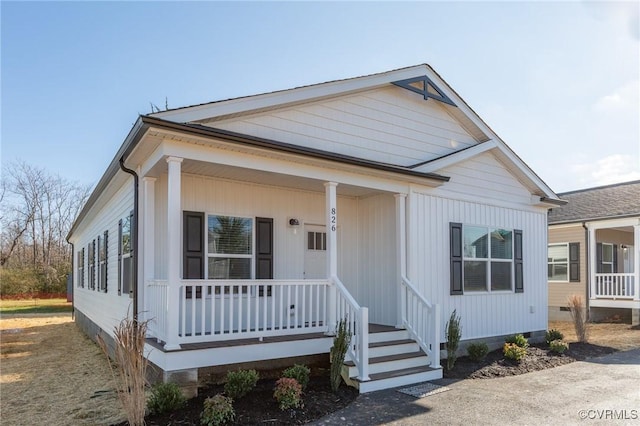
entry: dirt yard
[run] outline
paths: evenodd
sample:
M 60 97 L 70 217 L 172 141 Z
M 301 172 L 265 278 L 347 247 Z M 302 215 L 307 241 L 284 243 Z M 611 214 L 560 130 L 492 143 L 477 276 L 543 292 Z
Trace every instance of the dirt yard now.
M 4 315 L 0 321 L 0 399 L 0 424 L 5 425 L 42 424 L 51 425 L 107 425 L 122 422 L 125 418 L 116 397 L 110 371 L 103 354 L 96 344 L 82 335 L 73 323 L 69 314 L 56 315 L 36 315 L 15 317 Z M 626 324 L 590 324 L 590 343 L 625 350 L 640 346 L 640 329 Z M 564 332 L 567 341 L 576 342 L 572 323 L 554 322 L 548 326 Z
M 0 424 L 7 425 L 41 424 L 46 425 L 107 425 L 125 420 L 115 393 L 110 371 L 105 356 L 98 346 L 80 333 L 68 314 L 58 316 L 38 314 L 27 317 L 11 317 L 4 314 L 0 322 L 0 384 L 1 392 Z

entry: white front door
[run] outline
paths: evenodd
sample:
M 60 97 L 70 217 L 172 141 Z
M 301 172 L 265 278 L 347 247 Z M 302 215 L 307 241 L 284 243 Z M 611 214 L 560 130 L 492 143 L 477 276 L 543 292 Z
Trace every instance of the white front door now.
M 304 242 L 305 246 L 304 269 L 304 279 L 322 279 L 327 278 L 326 233 L 326 227 L 315 225 L 305 225 L 304 229 L 305 235 Z

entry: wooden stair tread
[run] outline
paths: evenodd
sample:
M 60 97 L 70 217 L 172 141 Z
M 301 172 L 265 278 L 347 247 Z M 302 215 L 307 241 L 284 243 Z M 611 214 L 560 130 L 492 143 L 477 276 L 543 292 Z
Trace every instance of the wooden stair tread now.
M 419 351 L 411 352 L 391 355 L 369 358 L 369 365 L 379 363 L 407 359 L 421 357 L 426 357 L 426 354 L 421 350 Z M 344 363 L 347 366 L 352 367 L 356 364 L 352 361 L 348 361 Z
M 428 372 L 437 370 L 433 368 L 428 366 L 420 366 L 418 367 L 414 367 L 403 369 L 371 374 L 369 375 L 370 381 L 374 381 L 381 380 L 398 377 Z M 351 379 L 360 383 L 366 383 L 361 381 L 356 377 L 352 377 Z
M 371 348 L 389 346 L 416 343 L 414 340 L 408 339 L 403 339 L 401 340 L 384 341 L 380 342 L 370 342 L 369 344 L 369 348 Z

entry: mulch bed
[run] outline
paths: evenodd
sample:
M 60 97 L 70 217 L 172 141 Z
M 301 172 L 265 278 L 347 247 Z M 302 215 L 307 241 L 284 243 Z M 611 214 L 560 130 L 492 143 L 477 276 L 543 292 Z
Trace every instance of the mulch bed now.
M 269 424 L 279 425 L 284 424 L 294 425 L 307 423 L 347 406 L 357 397 L 358 393 L 356 389 L 343 385 L 339 388 L 337 393 L 332 393 L 329 382 L 329 377 L 311 377 L 308 386 L 303 395 L 303 408 L 282 411 L 273 397 L 273 393 L 276 379 L 263 379 L 259 381 L 255 389 L 244 397 L 234 402 L 235 416 L 235 425 L 246 425 Z M 146 417 L 146 424 L 150 426 L 158 425 L 199 425 L 204 401 L 207 397 L 224 392 L 223 385 L 213 385 L 208 387 L 199 389 L 198 397 L 189 400 L 184 408 L 178 411 L 162 415 Z
M 596 357 L 616 352 L 614 348 L 595 345 L 587 343 L 570 343 L 569 349 L 563 354 L 556 354 L 550 351 L 545 344 L 538 344 L 530 346 L 524 359 L 518 362 L 505 358 L 501 349 L 490 352 L 483 361 L 477 362 L 470 360 L 467 356 L 459 358 L 451 371 L 444 370 L 443 374 L 444 378 L 461 379 L 478 379 L 511 376 L 550 368 L 589 358 Z M 442 365 L 447 365 L 444 359 Z

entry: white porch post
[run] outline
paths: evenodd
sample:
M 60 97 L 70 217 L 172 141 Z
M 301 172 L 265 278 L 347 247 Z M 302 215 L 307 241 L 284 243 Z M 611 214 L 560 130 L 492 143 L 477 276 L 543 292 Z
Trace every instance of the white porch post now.
M 337 204 L 336 189 L 338 184 L 334 182 L 325 182 L 325 197 L 327 241 L 327 278 L 331 280 L 337 276 Z M 336 293 L 335 284 L 329 287 L 327 314 L 328 318 L 328 332 L 333 333 L 335 329 L 337 320 L 336 315 Z
M 404 291 L 404 287 L 402 283 L 403 277 L 406 277 L 406 204 L 407 194 L 394 194 L 396 205 L 396 250 L 397 258 L 396 262 L 398 270 L 397 311 L 398 314 L 396 328 L 402 328 L 406 317 L 406 306 L 404 302 L 405 296 Z
M 169 294 L 167 300 L 168 300 L 167 313 L 167 341 L 164 347 L 167 350 L 172 350 L 181 349 L 177 341 L 179 328 L 180 284 L 180 260 L 181 256 L 180 251 L 181 245 L 180 241 L 181 227 L 181 168 L 182 158 L 172 157 L 167 157 L 168 169 L 167 204 L 167 277 Z
M 147 283 L 155 277 L 154 255 L 155 239 L 155 183 L 156 179 L 152 177 L 143 177 L 143 193 L 142 212 L 143 216 L 142 225 L 143 258 L 142 285 L 144 301 L 144 314 L 143 318 L 146 320 L 153 320 L 153 318 L 149 318 L 150 313 L 149 298 L 147 292 Z
M 634 284 L 634 298 L 636 301 L 640 301 L 640 224 L 633 226 L 634 230 L 633 249 L 634 247 L 634 264 L 633 268 L 634 278 L 633 276 Z
M 589 241 L 588 240 L 589 248 L 589 291 L 587 297 L 590 299 L 596 299 L 596 279 L 597 261 L 596 252 L 597 248 L 596 235 L 596 230 L 591 223 L 587 225 L 588 229 Z

